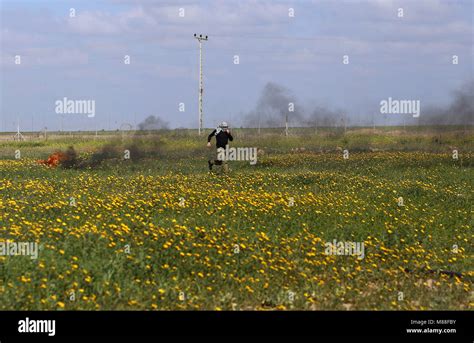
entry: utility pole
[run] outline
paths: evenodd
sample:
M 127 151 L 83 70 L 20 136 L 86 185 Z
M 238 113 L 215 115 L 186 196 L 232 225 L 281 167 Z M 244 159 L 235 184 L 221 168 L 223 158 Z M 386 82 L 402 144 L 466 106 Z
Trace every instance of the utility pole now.
M 373 129 L 373 133 L 375 133 L 375 114 L 376 113 L 372 112 L 372 121 Z
M 199 44 L 199 61 L 200 65 L 199 72 L 199 104 L 199 126 L 198 131 L 199 135 L 201 135 L 203 116 L 202 112 L 203 110 L 202 102 L 203 90 L 203 81 L 202 60 L 202 41 L 206 41 L 208 40 L 208 36 L 203 36 L 201 33 L 198 37 L 197 34 L 194 34 L 194 37 L 198 40 Z

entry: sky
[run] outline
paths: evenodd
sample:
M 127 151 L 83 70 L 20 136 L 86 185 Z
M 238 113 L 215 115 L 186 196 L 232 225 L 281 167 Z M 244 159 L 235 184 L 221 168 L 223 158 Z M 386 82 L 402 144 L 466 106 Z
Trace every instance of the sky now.
M 243 125 L 245 114 L 255 109 L 265 84 L 272 82 L 288 89 L 299 104 L 307 108 L 318 106 L 344 110 L 352 124 L 363 124 L 371 121 L 381 125 L 400 120 L 380 115 L 380 101 L 388 98 L 420 100 L 422 108 L 448 105 L 454 91 L 473 78 L 473 0 L 338 0 L 274 1 L 256 0 L 224 1 L 80 0 L 0 0 L 0 131 L 15 131 L 19 122 L 22 131 L 57 130 L 113 130 L 136 125 L 151 115 L 159 116 L 173 127 L 198 128 L 199 47 L 193 33 L 208 35 L 208 41 L 203 42 L 204 127 L 214 127 L 224 119 L 234 127 Z M 57 113 L 56 102 L 65 98 L 72 100 L 94 100 L 95 116 L 80 113 Z M 458 64 L 453 64 L 453 55 L 458 56 Z M 349 57 L 348 64 L 343 63 L 344 54 Z M 126 55 L 130 57 L 130 64 L 124 63 Z M 407 122 L 415 120 L 408 116 Z

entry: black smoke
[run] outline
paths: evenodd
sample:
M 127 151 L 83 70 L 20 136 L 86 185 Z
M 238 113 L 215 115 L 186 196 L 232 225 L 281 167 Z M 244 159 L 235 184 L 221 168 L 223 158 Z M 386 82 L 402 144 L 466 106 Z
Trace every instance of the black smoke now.
M 444 107 L 431 107 L 421 112 L 420 119 L 420 124 L 427 125 L 474 125 L 474 79 L 462 85 L 461 87 L 453 92 L 453 98 L 450 104 Z
M 244 118 L 244 126 L 256 128 L 284 127 L 287 118 L 290 126 L 343 126 L 348 124 L 344 122 L 346 118 L 343 110 L 333 110 L 321 105 L 312 107 L 300 105 L 297 98 L 286 88 L 273 82 L 268 82 L 263 89 L 254 110 L 250 111 Z
M 350 122 L 345 110 L 341 109 L 332 109 L 328 107 L 320 105 L 312 106 L 303 106 L 299 104 L 296 97 L 287 88 L 272 82 L 270 82 L 265 85 L 254 109 L 244 116 L 244 126 L 256 128 L 259 127 L 284 127 L 287 115 L 290 126 L 323 127 L 340 127 L 349 126 Z M 443 126 L 446 125 L 474 125 L 474 79 L 462 85 L 460 88 L 452 92 L 452 101 L 446 106 L 430 107 L 422 108 L 418 124 L 423 125 Z M 289 111 L 289 103 L 294 103 L 294 112 Z
M 150 115 L 142 122 L 138 124 L 138 129 L 142 131 L 161 130 L 166 130 L 170 127 L 168 127 L 168 123 L 159 117 L 151 115 Z
M 303 115 L 302 110 L 296 102 L 296 98 L 294 96 L 289 90 L 282 86 L 272 82 L 268 82 L 265 86 L 256 104 L 256 108 L 248 113 L 244 119 L 244 125 L 248 127 L 284 127 L 287 117 L 288 121 L 292 125 L 299 125 L 303 120 Z
M 305 122 L 306 126 L 315 127 L 327 127 L 344 126 L 348 124 L 345 122 L 346 118 L 343 110 L 333 110 L 323 106 L 317 106 L 311 110 L 308 117 Z

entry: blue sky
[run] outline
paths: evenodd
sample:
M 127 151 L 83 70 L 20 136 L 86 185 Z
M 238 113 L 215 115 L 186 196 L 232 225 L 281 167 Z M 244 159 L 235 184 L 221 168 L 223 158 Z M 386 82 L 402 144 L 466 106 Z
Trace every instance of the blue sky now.
M 387 0 L 227 1 L 156 1 L 148 0 L 48 1 L 1 0 L 1 61 L 0 131 L 13 131 L 18 119 L 24 131 L 41 128 L 72 130 L 115 129 L 124 123 L 137 124 L 150 115 L 156 115 L 169 122 L 171 127 L 197 127 L 198 64 L 198 45 L 192 34 L 203 33 L 210 37 L 204 44 L 204 126 L 211 127 L 226 119 L 233 126 L 240 126 L 244 114 L 253 109 L 265 84 L 271 81 L 288 88 L 299 103 L 306 107 L 317 106 L 344 109 L 352 123 L 362 123 L 378 110 L 380 101 L 388 98 L 419 99 L 423 107 L 448 104 L 453 91 L 473 77 L 473 2 L 469 0 Z M 55 101 L 64 97 L 71 99 L 90 99 L 96 101 L 96 115 L 92 118 L 79 114 L 60 115 L 55 112 Z M 376 123 L 389 124 L 389 120 L 376 113 Z M 459 65 L 452 65 L 452 55 L 459 55 Z M 130 55 L 131 65 L 123 64 L 124 55 Z M 349 65 L 342 64 L 343 55 L 349 55 Z M 15 65 L 15 55 L 21 55 L 21 65 Z M 234 54 L 239 56 L 240 64 L 233 64 Z M 185 112 L 179 112 L 179 103 L 185 103 Z M 76 17 L 70 18 L 70 8 L 75 8 Z M 403 18 L 398 17 L 398 8 L 403 8 Z M 289 16 L 289 7 L 294 9 L 294 17 Z M 179 16 L 180 8 L 184 9 L 184 17 Z

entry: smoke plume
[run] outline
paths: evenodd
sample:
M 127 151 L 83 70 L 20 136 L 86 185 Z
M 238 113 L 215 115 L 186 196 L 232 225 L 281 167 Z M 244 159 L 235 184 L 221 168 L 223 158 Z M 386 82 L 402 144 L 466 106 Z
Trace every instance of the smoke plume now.
M 295 97 L 284 87 L 272 82 L 268 82 L 265 86 L 257 103 L 256 108 L 246 115 L 244 121 L 245 126 L 250 127 L 281 127 L 285 125 L 286 119 L 288 115 L 288 121 L 291 125 L 300 124 L 303 118 L 301 108 L 296 103 Z
M 474 125 L 474 80 L 467 82 L 459 89 L 453 92 L 453 100 L 447 107 L 427 108 L 420 117 L 420 124 L 429 125 Z
M 168 129 L 168 123 L 163 120 L 159 117 L 156 117 L 152 115 L 148 117 L 142 122 L 138 124 L 138 129 L 143 131 L 146 130 L 159 130 Z
M 256 105 L 255 109 L 251 111 L 245 116 L 244 123 L 245 127 L 281 127 L 285 126 L 286 118 L 288 115 L 288 121 L 290 126 L 335 126 L 344 125 L 344 115 L 342 110 L 332 110 L 323 106 L 309 107 L 305 107 L 297 103 L 296 97 L 286 88 L 273 82 L 268 82 L 264 87 Z

